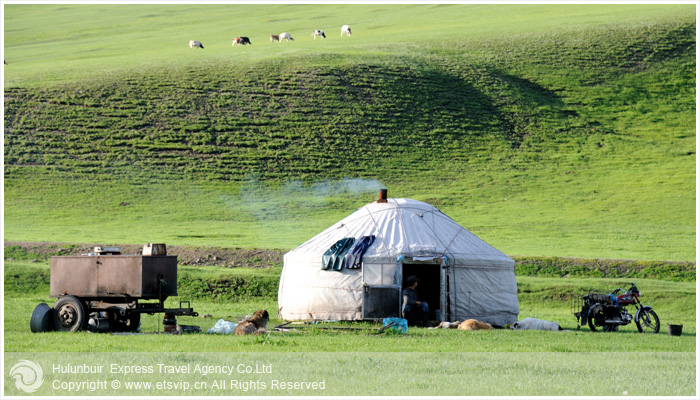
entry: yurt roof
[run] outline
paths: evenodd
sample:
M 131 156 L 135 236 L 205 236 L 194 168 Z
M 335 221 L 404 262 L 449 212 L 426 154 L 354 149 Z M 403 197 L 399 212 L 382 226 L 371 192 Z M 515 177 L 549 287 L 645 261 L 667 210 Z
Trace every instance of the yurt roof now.
M 347 237 L 358 239 L 362 236 L 375 235 L 376 239 L 364 256 L 366 260 L 373 257 L 388 258 L 395 258 L 399 255 L 410 257 L 437 257 L 445 255 L 459 263 L 471 264 L 470 260 L 481 264 L 508 265 L 512 266 L 513 262 L 508 256 L 488 244 L 430 204 L 415 200 L 403 198 L 390 198 L 385 203 L 373 202 L 358 209 L 353 213 L 291 251 L 287 254 L 299 256 L 305 254 L 321 255 L 340 239 Z

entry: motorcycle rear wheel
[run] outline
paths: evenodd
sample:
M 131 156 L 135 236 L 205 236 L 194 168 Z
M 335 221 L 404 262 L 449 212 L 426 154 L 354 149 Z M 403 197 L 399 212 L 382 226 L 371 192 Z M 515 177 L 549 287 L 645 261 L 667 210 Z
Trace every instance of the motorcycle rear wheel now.
M 642 309 L 639 316 L 639 320 L 636 321 L 637 328 L 640 333 L 658 333 L 660 329 L 660 322 L 658 317 L 656 313 L 652 310 L 648 310 Z

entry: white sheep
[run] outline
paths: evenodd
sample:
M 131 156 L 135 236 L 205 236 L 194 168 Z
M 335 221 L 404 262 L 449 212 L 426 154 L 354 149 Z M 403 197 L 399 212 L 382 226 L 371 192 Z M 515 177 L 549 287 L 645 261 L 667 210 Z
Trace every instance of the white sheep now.
M 284 32 L 279 35 L 279 42 L 281 42 L 285 39 L 287 39 L 288 43 L 290 40 L 294 41 L 294 40 L 289 33 Z
M 347 36 L 351 36 L 351 29 L 349 25 L 343 25 L 341 29 L 341 37 L 345 34 L 347 34 Z
M 325 33 L 321 30 L 316 30 L 313 32 L 313 36 L 314 40 L 315 40 L 317 36 L 321 36 L 325 39 L 326 38 Z

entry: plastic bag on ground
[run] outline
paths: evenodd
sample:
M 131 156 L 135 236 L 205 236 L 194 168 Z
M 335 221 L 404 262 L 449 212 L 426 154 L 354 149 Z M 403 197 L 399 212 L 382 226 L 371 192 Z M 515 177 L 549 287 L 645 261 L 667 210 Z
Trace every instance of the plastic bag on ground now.
M 408 331 L 408 327 L 407 320 L 402 318 L 386 318 L 384 319 L 383 320 L 383 326 L 385 326 L 389 325 L 393 322 L 394 322 L 398 325 L 396 325 L 388 329 L 389 330 L 393 330 L 398 332 L 402 334 L 406 333 Z
M 233 334 L 236 328 L 237 324 L 233 322 L 222 319 L 219 319 L 214 326 L 207 331 L 207 333 Z

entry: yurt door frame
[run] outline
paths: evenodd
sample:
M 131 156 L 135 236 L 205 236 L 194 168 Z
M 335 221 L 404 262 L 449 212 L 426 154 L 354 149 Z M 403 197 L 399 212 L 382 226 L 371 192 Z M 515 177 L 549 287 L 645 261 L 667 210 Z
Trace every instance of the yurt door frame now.
M 403 283 L 408 276 L 404 276 L 405 265 L 410 267 L 421 265 L 425 268 L 439 268 L 439 285 L 432 284 L 432 287 L 424 286 L 422 288 L 424 292 L 438 289 L 436 286 L 439 286 L 439 299 L 440 321 L 444 320 L 446 313 L 446 291 L 447 264 L 445 259 L 423 260 L 415 260 L 410 257 L 408 257 L 397 263 L 396 277 L 397 281 L 394 285 L 387 285 L 367 284 L 365 278 L 365 270 L 366 266 L 362 270 L 363 293 L 362 306 L 362 315 L 364 320 L 373 320 L 382 319 L 388 317 L 401 317 Z M 429 302 L 430 307 L 434 310 L 439 308 Z M 429 316 L 431 320 L 436 319 L 434 314 Z M 419 296 L 421 293 L 421 287 L 419 282 Z M 430 296 L 434 299 L 436 296 Z
M 434 276 L 429 279 L 421 278 L 420 272 L 417 273 L 420 281 L 417 290 L 421 300 L 428 302 L 431 312 L 428 319 L 443 321 L 446 314 L 446 286 L 447 266 L 445 258 L 425 260 L 418 260 L 408 257 L 402 261 L 400 270 L 401 272 L 401 282 L 405 285 L 406 279 L 411 275 L 417 274 L 409 271 L 417 271 L 424 270 L 433 268 L 438 269 L 437 274 L 434 270 L 428 272 Z M 440 314 L 438 318 L 434 315 L 435 310 L 439 310 Z M 433 292 L 438 291 L 437 295 L 430 295 L 431 291 Z M 436 297 L 439 300 L 437 304 L 433 301 Z M 402 297 L 399 301 L 403 302 Z M 439 284 L 436 280 L 439 279 Z

